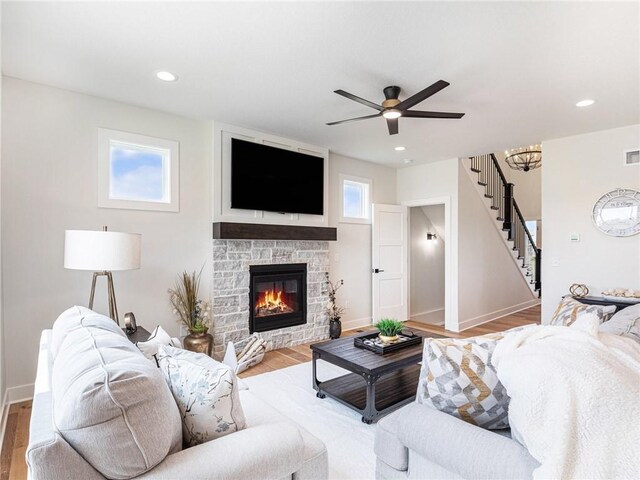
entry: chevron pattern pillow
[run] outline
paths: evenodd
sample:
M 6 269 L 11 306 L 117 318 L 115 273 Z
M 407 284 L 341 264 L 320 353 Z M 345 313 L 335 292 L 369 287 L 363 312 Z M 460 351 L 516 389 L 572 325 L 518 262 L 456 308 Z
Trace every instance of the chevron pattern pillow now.
M 508 408 L 509 398 L 505 388 L 498 379 L 495 369 L 491 363 L 492 354 L 499 340 L 503 338 L 504 333 L 496 333 L 465 339 L 439 338 L 425 339 L 423 360 L 416 398 L 417 402 L 428 405 L 477 426 L 489 429 L 499 429 L 508 428 Z
M 582 303 L 570 296 L 564 296 L 561 300 L 550 321 L 550 325 L 561 326 L 568 326 L 574 323 L 580 315 L 587 313 L 592 313 L 599 317 L 600 323 L 606 322 L 615 312 L 617 308 L 613 305 L 608 306 L 594 305 L 590 305 Z

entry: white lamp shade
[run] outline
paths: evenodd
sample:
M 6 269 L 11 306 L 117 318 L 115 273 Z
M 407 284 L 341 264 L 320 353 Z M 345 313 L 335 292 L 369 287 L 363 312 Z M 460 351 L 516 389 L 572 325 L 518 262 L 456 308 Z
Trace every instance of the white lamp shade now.
M 64 268 L 78 270 L 101 271 L 112 271 L 136 269 L 140 268 L 141 250 L 141 235 L 128 233 L 105 231 L 65 230 Z

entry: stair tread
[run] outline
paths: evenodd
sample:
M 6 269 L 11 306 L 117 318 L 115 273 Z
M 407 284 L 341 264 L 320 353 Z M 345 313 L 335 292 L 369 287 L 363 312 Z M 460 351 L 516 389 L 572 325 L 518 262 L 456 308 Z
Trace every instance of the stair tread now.
M 499 207 L 498 207 L 491 205 L 490 208 L 494 210 L 499 210 Z
M 484 197 L 489 198 L 493 198 L 493 195 L 485 194 L 484 193 Z
M 485 188 L 488 184 L 487 183 L 478 181 L 477 183 L 482 186 L 485 186 Z
M 480 173 L 482 171 L 478 169 L 472 167 L 471 170 L 472 171 L 476 173 Z

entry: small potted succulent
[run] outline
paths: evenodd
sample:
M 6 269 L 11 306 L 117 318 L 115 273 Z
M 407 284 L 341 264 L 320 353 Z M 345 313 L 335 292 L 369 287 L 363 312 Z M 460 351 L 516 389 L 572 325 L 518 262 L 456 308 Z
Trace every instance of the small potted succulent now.
M 392 343 L 398 340 L 398 334 L 403 330 L 404 326 L 403 322 L 393 319 L 387 318 L 383 318 L 373 326 L 379 330 L 379 339 L 384 343 Z

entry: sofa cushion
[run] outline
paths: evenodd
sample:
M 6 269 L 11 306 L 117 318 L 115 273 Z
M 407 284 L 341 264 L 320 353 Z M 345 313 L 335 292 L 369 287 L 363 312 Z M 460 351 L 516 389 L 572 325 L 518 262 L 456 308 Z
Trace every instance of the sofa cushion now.
M 475 425 L 490 429 L 500 429 L 508 427 L 508 408 L 509 398 L 505 388 L 498 379 L 495 368 L 491 363 L 491 357 L 498 341 L 504 337 L 503 332 L 465 339 L 441 338 L 430 338 L 425 340 L 422 366 L 416 399 L 418 403 L 426 404 L 444 412 L 455 416 Z
M 603 323 L 599 327 L 599 331 L 624 336 L 640 342 L 640 304 L 636 304 L 622 309 L 618 312 L 609 320 Z
M 116 333 L 103 328 L 103 323 L 97 319 L 64 319 L 72 326 L 65 334 L 52 368 L 52 384 L 54 424 L 64 439 L 92 466 L 105 477 L 115 479 L 128 479 L 147 471 L 159 463 L 170 453 L 181 450 L 180 415 L 170 391 L 155 364 L 146 359 L 121 332 Z M 54 325 L 54 332 L 61 325 Z M 113 322 L 104 316 L 105 321 Z
M 173 395 L 180 411 L 182 421 L 183 441 L 186 446 L 193 446 L 230 434 L 245 428 L 246 423 L 239 397 L 239 389 L 235 373 L 227 366 L 202 353 L 197 353 L 162 345 L 158 351 L 157 358 L 160 369 Z
M 408 460 L 408 449 L 400 441 L 398 437 L 398 419 L 402 414 L 402 408 L 386 416 L 377 422 L 374 441 L 374 452 L 379 460 L 383 461 L 387 465 L 398 471 L 407 471 L 409 465 Z
M 556 309 L 550 321 L 550 325 L 563 326 L 568 326 L 572 324 L 582 315 L 588 313 L 592 313 L 598 316 L 600 323 L 609 320 L 616 310 L 616 306 L 612 305 L 605 306 L 584 304 L 569 296 L 565 296 L 561 300 Z
M 68 334 L 85 327 L 91 327 L 96 330 L 118 334 L 126 338 L 121 328 L 110 318 L 95 312 L 87 308 L 79 306 L 73 306 L 62 313 L 54 323 L 52 330 L 51 349 L 52 359 L 56 357 Z

